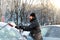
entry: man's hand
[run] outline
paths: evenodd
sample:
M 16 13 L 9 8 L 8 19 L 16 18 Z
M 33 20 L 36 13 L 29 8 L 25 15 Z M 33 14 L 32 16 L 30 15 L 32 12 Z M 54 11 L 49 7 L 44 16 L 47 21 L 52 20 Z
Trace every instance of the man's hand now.
M 18 25 L 17 27 L 16 25 L 15 28 L 19 29 Z
M 23 27 L 21 26 L 15 26 L 15 28 L 20 29 Z
M 15 28 L 20 29 L 24 29 L 26 27 L 20 26 L 15 26 Z

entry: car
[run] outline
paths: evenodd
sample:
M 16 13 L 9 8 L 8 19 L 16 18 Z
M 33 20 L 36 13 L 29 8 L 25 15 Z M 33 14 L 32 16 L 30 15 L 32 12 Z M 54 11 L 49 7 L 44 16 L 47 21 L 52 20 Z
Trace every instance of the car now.
M 43 38 L 43 40 L 60 40 L 60 25 L 46 25 L 41 27 L 41 31 Z
M 8 23 L 2 22 L 0 22 L 0 40 L 33 40 L 29 35 L 30 32 L 24 31 L 22 32 L 21 30 L 21 32 L 17 29 L 13 27 L 10 27 L 12 26 Z M 14 25 L 16 25 L 12 22 L 9 22 Z M 27 35 L 26 36 L 26 34 L 27 34 Z
M 45 26 L 41 26 L 40 28 L 41 28 L 41 34 L 42 34 L 43 40 L 60 40 L 60 25 L 45 25 Z M 23 40 L 24 39 L 24 40 L 33 40 L 33 38 L 31 36 L 29 36 L 29 34 L 30 32 L 29 31 L 21 31 L 21 32 L 18 31 L 19 30 L 13 27 L 9 27 L 10 25 L 7 26 L 7 27 L 4 27 L 5 28 L 1 27 L 1 28 L 3 28 L 4 31 L 8 29 L 9 32 L 16 35 L 15 38 L 19 40 Z M 9 35 L 9 33 L 6 33 L 6 34 L 4 33 L 4 35 L 7 35 L 8 34 Z M 11 36 L 11 35 L 9 36 L 10 37 L 10 36 L 13 37 L 14 35 Z M 1 23 L 0 24 L 3 25 L 4 23 L 3 24 Z M 10 29 L 11 31 L 9 31 Z M 13 31 L 13 33 L 11 31 Z M 17 35 L 19 35 L 17 36 Z M 18 36 L 20 36 L 18 37 Z M 11 38 L 13 40 L 12 38 Z M 5 24 L 6 24 L 6 23 Z M 2 34 L 2 33 L 1 33 Z M 16 34 L 15 34 L 16 33 Z M 17 34 L 18 33 L 18 34 Z M 17 38 L 16 37 L 17 37 Z M 5 38 L 6 39 L 6 38 Z

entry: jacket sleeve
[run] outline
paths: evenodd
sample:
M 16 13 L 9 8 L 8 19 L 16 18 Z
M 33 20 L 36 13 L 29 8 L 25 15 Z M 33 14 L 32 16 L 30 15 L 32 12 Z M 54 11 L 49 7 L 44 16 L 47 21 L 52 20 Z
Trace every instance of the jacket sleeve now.
M 28 26 L 21 26 L 21 30 L 22 29 L 25 31 L 30 31 L 34 28 L 38 26 L 37 25 L 36 23 L 33 23 Z
M 25 31 L 30 31 L 34 28 L 38 26 L 38 23 L 36 22 L 31 23 L 29 26 L 24 26 L 14 27 L 18 29 L 23 29 Z

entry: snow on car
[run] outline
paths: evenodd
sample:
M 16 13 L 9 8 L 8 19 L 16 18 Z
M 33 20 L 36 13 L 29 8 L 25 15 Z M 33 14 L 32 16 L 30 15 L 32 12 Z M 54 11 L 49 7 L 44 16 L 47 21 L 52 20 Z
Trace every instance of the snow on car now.
M 21 32 L 19 32 L 19 30 L 13 27 L 10 27 L 12 26 L 7 23 L 1 22 L 0 23 L 0 40 L 33 40 L 29 35 L 30 32 L 25 31 Z M 27 37 L 27 38 L 26 39 L 26 37 Z
M 0 40 L 21 40 L 19 39 L 23 40 L 21 35 L 17 29 L 12 27 L 7 24 L 9 23 L 0 22 Z M 24 38 L 24 40 L 25 40 L 25 39 Z

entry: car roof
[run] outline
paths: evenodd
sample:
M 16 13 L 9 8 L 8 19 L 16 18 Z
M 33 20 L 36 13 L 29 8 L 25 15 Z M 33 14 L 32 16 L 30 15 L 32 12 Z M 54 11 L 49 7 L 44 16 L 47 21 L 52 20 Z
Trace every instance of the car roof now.
M 41 26 L 44 27 L 60 27 L 60 25 L 43 25 L 45 26 Z

